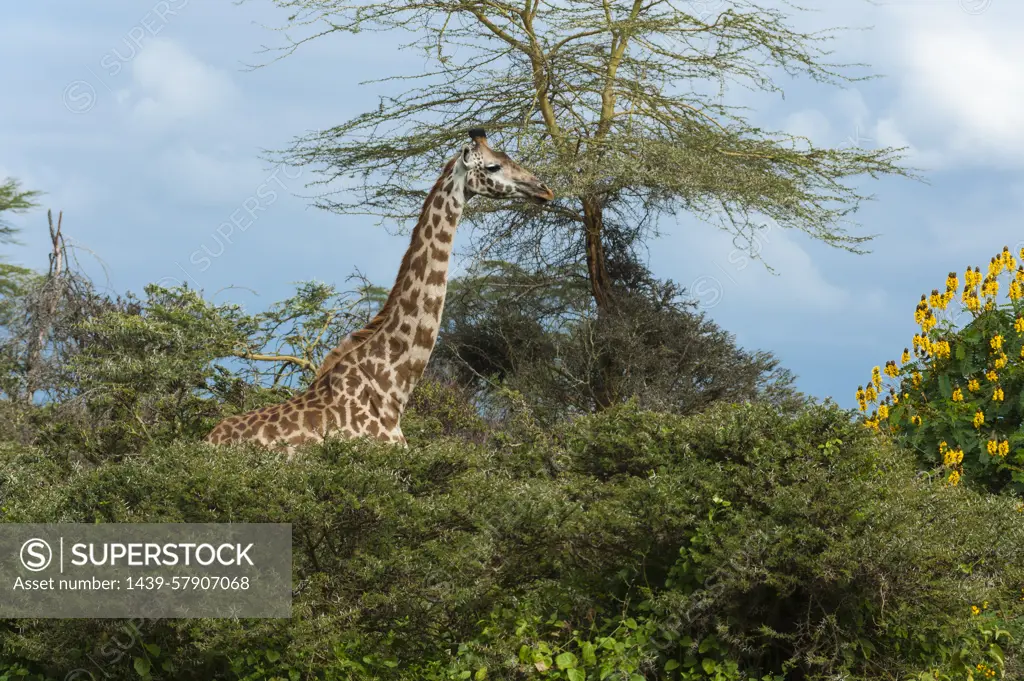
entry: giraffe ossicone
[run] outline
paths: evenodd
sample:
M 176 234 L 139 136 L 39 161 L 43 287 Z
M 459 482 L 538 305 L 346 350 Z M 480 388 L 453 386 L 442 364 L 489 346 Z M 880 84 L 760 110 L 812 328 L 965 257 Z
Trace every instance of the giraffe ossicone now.
M 446 295 L 449 265 L 455 231 L 467 201 L 478 195 L 492 198 L 525 199 L 544 204 L 555 197 L 545 184 L 506 155 L 490 148 L 483 128 L 469 130 L 470 141 L 447 163 L 426 199 L 392 289 L 382 308 L 366 327 L 352 333 L 328 354 L 308 389 L 282 403 L 224 419 L 208 434 L 206 441 L 216 444 L 253 442 L 269 447 L 282 447 L 291 454 L 296 445 L 332 437 L 352 438 L 365 436 L 405 444 L 400 421 L 413 389 L 425 370 L 437 338 Z

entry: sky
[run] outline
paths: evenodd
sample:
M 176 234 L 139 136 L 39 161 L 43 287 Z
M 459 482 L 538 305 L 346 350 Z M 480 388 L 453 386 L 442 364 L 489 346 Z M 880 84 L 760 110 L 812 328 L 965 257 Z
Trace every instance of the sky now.
M 311 169 L 275 167 L 263 159 L 262 150 L 284 149 L 294 137 L 335 125 L 376 106 L 380 86 L 360 82 L 423 69 L 418 54 L 396 50 L 397 39 L 371 34 L 328 36 L 273 64 L 263 46 L 281 46 L 284 15 L 267 0 L 107 0 L 99 5 L 37 0 L 6 7 L 0 27 L 0 56 L 8 66 L 0 108 L 0 174 L 45 192 L 41 209 L 14 218 L 23 246 L 3 248 L 7 260 L 44 270 L 47 250 L 45 207 L 64 211 L 64 232 L 88 272 L 112 293 L 187 282 L 218 303 L 235 302 L 255 311 L 293 293 L 295 282 L 317 279 L 346 288 L 346 279 L 356 268 L 375 283 L 390 286 L 408 241 L 398 225 L 377 225 L 374 218 L 336 215 L 312 207 Z M 856 179 L 857 188 L 876 197 L 854 216 L 856 234 L 876 234 L 867 255 L 854 255 L 770 225 L 753 247 L 774 273 L 733 245 L 731 236 L 682 213 L 664 222 L 647 255 L 654 274 L 686 286 L 702 309 L 747 349 L 771 351 L 792 371 L 802 391 L 852 407 L 855 388 L 868 380 L 872 367 L 897 358 L 916 330 L 912 314 L 921 294 L 944 286 L 946 273 L 986 263 L 1006 244 L 1017 253 L 1024 244 L 1021 220 L 1024 185 L 1024 3 L 994 0 L 803 0 L 814 12 L 796 15 L 794 25 L 815 30 L 848 25 L 832 44 L 835 61 L 867 63 L 881 78 L 840 87 L 785 81 L 786 97 L 740 92 L 752 122 L 765 129 L 804 135 L 820 146 L 907 147 L 907 161 L 926 181 Z M 712 13 L 727 4 L 722 0 L 691 1 L 695 13 Z

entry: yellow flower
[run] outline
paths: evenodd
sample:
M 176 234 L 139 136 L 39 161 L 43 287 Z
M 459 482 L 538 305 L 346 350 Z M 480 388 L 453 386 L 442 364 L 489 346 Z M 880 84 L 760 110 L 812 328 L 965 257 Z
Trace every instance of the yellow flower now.
M 968 390 L 974 392 L 980 390 L 980 382 L 976 379 L 970 379 L 968 385 Z
M 1000 334 L 996 334 L 990 341 L 990 345 L 992 349 L 997 350 L 1002 349 L 1003 339 Z
M 872 376 L 871 381 L 877 391 L 881 386 L 881 372 L 879 366 L 875 366 L 872 371 Z
M 989 455 L 995 456 L 998 451 L 998 440 L 992 439 L 987 442 L 987 451 Z
M 1024 333 L 1024 317 L 1018 317 L 1015 321 L 1014 328 L 1017 333 Z
M 961 402 L 964 400 L 962 391 L 959 387 L 954 390 L 952 397 L 953 402 Z
M 951 486 L 958 486 L 961 477 L 959 472 L 953 469 L 950 473 L 947 479 L 948 484 Z
M 1009 453 L 1009 444 L 1007 440 L 1002 440 L 999 444 L 997 453 L 1001 457 L 1006 457 Z
M 1008 358 L 1005 353 L 1001 353 L 1000 356 L 995 359 L 994 364 L 995 369 L 1001 369 L 1005 367 L 1008 362 Z
M 1011 273 L 1016 265 L 1016 261 L 1014 259 L 1007 246 L 1005 246 L 1001 254 L 1001 257 L 1003 261 L 1003 268 L 1007 271 Z
M 922 420 L 920 416 L 919 415 L 915 415 L 910 418 L 912 424 L 916 426 L 920 426 L 922 422 Z
M 899 375 L 899 370 L 895 362 L 891 360 L 886 363 L 884 371 L 885 374 L 891 377 L 895 377 Z
M 997 276 L 1002 270 L 1004 264 L 1001 258 L 992 257 L 994 258 L 991 258 L 988 270 L 988 277 L 993 278 Z
M 959 465 L 962 462 L 964 454 L 961 448 L 955 449 L 948 449 L 943 452 L 943 462 L 946 467 L 952 468 Z
M 1011 301 L 1015 301 L 1018 300 L 1024 296 L 1024 288 L 1018 280 L 1012 280 L 1010 286 L 1008 296 Z
M 979 607 L 975 605 L 971 605 L 971 611 L 972 615 L 976 615 L 980 614 L 981 611 Z M 981 666 L 980 663 L 979 666 Z
M 1004 393 L 1001 387 L 997 387 L 994 392 L 992 397 L 993 401 L 1004 401 Z
M 912 375 L 912 383 L 914 387 L 919 387 L 922 379 L 921 373 L 915 370 Z
M 936 357 L 941 359 L 944 358 L 949 358 L 951 354 L 951 349 L 948 341 L 939 341 L 933 344 L 933 351 Z
M 911 356 L 908 348 L 905 348 L 902 355 L 900 360 L 901 364 L 905 364 L 911 361 Z
M 948 446 L 947 442 L 943 440 L 944 441 L 940 441 L 939 445 L 938 445 L 940 453 L 944 453 L 948 450 Z
M 984 423 L 984 414 L 982 410 L 978 410 L 974 416 L 973 420 L 973 424 L 975 428 L 980 428 Z
M 889 416 L 888 406 L 884 404 L 878 406 L 878 420 L 887 420 Z
M 998 375 L 994 370 L 990 370 L 985 374 L 987 381 L 994 382 L 998 380 Z
M 950 272 L 947 277 L 946 284 L 947 291 L 951 291 L 955 292 L 959 287 L 959 283 L 955 272 Z
M 915 309 L 914 318 L 916 324 L 923 325 L 928 309 L 928 303 L 925 296 L 922 293 L 921 299 Z
M 925 317 L 921 324 L 921 327 L 924 332 L 927 333 L 937 325 L 937 320 L 930 308 L 926 313 Z

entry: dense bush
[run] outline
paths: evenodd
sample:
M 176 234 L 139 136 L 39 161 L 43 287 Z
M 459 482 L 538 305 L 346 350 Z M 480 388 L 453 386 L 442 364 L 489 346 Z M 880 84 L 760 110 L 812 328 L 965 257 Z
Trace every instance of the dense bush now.
M 696 413 L 717 402 L 768 401 L 783 407 L 798 407 L 805 398 L 795 390 L 792 376 L 771 353 L 740 348 L 733 336 L 697 309 L 684 290 L 670 281 L 659 281 L 640 263 L 623 254 L 614 260 L 615 304 L 598 315 L 594 309 L 591 288 L 579 271 L 572 268 L 531 273 L 502 262 L 484 263 L 477 271 L 452 282 L 434 365 L 444 367 L 464 385 L 475 385 L 485 400 L 497 386 L 519 392 L 540 419 L 553 423 L 633 399 L 646 409 L 686 415 Z
M 833 406 L 813 407 L 792 418 L 767 406 L 717 407 L 703 416 L 683 418 L 644 412 L 627 405 L 552 431 L 523 427 L 478 446 L 426 432 L 407 450 L 365 442 L 328 442 L 290 463 L 259 449 L 214 449 L 195 443 L 158 444 L 122 461 L 82 465 L 54 460 L 28 448 L 0 445 L 0 513 L 4 522 L 292 522 L 295 596 L 291 620 L 169 620 L 126 623 L 113 620 L 18 620 L 0 626 L 0 674 L 58 679 L 77 667 L 90 669 L 94 678 L 213 679 L 662 679 L 771 680 L 983 678 L 989 669 L 1012 679 L 1024 676 L 1018 640 L 1024 570 L 1024 528 L 1012 502 L 916 474 L 907 458 Z M 126 651 L 110 642 L 132 641 Z
M 1007 247 L 991 260 L 986 275 L 968 266 L 962 291 L 957 301 L 958 279 L 956 273 L 948 273 L 944 294 L 934 289 L 929 297 L 923 295 L 914 313 L 921 330 L 912 338 L 913 351 L 905 349 L 899 363 L 891 359 L 883 369 L 875 366 L 870 382 L 856 391 L 861 410 L 866 413 L 870 405 L 878 405 L 864 421 L 870 428 L 881 429 L 918 454 L 927 466 L 944 466 L 949 484 L 958 485 L 962 478 L 995 489 L 1009 488 L 1024 492 L 1024 380 L 1024 266 L 1019 266 Z M 999 302 L 1002 273 L 1006 272 L 1005 302 Z

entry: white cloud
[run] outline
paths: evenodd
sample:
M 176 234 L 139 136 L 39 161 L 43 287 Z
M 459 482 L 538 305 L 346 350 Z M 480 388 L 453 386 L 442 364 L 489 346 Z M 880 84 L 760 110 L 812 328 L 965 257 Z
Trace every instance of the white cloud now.
M 889 118 L 879 122 L 879 134 L 910 140 L 920 159 L 926 159 L 931 167 L 956 165 L 995 164 L 1016 169 L 1024 166 L 1024 74 L 1018 66 L 1024 62 L 1024 45 L 1019 38 L 1019 27 L 1024 16 L 1014 5 L 992 6 L 976 17 L 963 12 L 956 3 L 926 8 L 894 7 L 888 12 L 893 21 L 883 29 L 899 40 L 885 41 L 891 45 L 889 58 L 896 62 L 900 91 Z
M 237 90 L 227 75 L 207 65 L 172 40 L 159 38 L 151 40 L 132 62 L 132 87 L 128 94 L 119 93 L 117 101 L 132 105 L 131 112 L 134 121 L 148 128 L 165 128 L 190 119 L 201 119 L 226 110 L 237 99 Z

